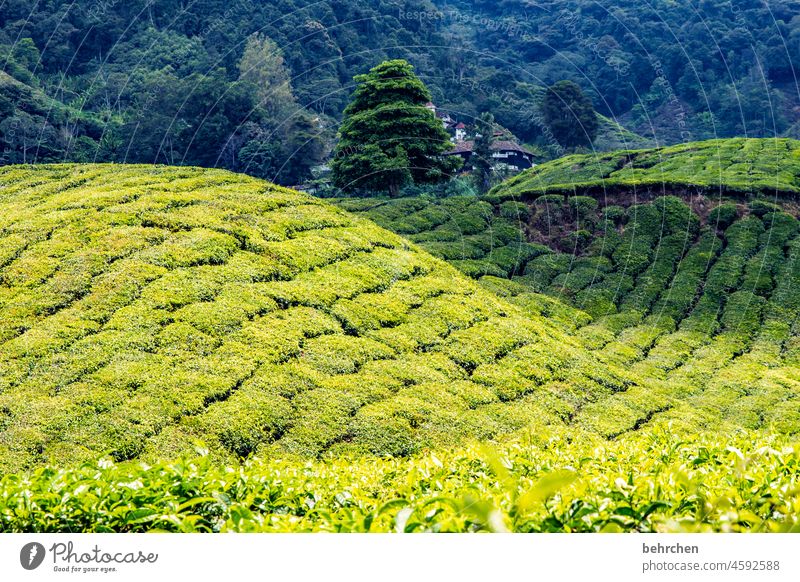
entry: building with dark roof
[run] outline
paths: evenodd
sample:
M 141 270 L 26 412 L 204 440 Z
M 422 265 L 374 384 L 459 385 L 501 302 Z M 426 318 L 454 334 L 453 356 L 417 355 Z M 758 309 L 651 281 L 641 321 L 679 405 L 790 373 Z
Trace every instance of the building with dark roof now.
M 505 140 L 496 140 L 490 146 L 493 169 L 500 170 L 520 171 L 534 166 L 534 154 L 513 141 Z M 473 154 L 474 145 L 474 141 L 461 141 L 456 143 L 453 149 L 445 153 L 445 155 L 458 155 L 463 159 L 464 164 L 462 169 L 467 171 L 472 169 L 471 159 Z

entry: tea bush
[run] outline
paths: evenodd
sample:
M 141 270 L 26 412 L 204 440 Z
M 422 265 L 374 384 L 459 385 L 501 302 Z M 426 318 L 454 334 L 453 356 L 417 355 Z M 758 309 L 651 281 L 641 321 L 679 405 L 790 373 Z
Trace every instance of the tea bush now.
M 507 434 L 525 424 L 511 410 L 530 390 L 514 392 L 471 378 L 477 368 L 511 357 L 517 349 L 564 340 L 569 309 L 550 303 L 507 303 L 401 237 L 312 197 L 226 172 L 185 168 L 54 165 L 0 170 L 0 183 L 21 186 L 0 192 L 3 211 L 0 338 L 0 467 L 7 473 L 48 463 L 88 460 L 106 453 L 116 460 L 173 458 L 203 439 L 218 462 L 232 462 L 253 454 L 410 454 L 425 446 L 454 445 L 467 439 Z M 450 230 L 467 240 L 477 258 L 460 266 L 478 276 L 508 277 L 550 249 L 526 242 L 518 226 L 495 214 L 489 202 L 454 197 L 435 201 L 350 202 L 351 206 L 402 224 L 398 232 L 423 234 Z M 552 405 L 525 404 L 542 417 Z M 550 313 L 560 313 L 561 321 L 548 321 Z M 600 370 L 604 364 L 586 356 Z
M 311 462 L 255 458 L 240 467 L 220 468 L 206 455 L 153 464 L 98 462 L 74 468 L 42 467 L 29 473 L 0 477 L 0 532 L 446 532 L 701 532 L 720 531 L 793 532 L 798 530 L 800 476 L 797 445 L 784 439 L 744 430 L 723 437 L 711 434 L 678 437 L 666 430 L 609 441 L 576 434 L 570 437 L 546 430 L 525 439 L 492 447 L 480 446 L 415 453 L 411 458 L 342 458 Z M 395 447 L 409 441 L 393 423 L 373 424 Z
M 796 152 L 800 149 L 800 142 L 792 139 L 762 139 L 732 138 L 686 143 L 656 149 L 569 155 L 534 167 L 495 187 L 488 194 L 486 199 L 495 202 L 530 199 L 543 195 L 567 192 L 600 194 L 622 190 L 629 192 L 663 191 L 665 187 L 679 191 L 727 191 L 743 194 L 794 196 L 800 193 L 800 168 Z

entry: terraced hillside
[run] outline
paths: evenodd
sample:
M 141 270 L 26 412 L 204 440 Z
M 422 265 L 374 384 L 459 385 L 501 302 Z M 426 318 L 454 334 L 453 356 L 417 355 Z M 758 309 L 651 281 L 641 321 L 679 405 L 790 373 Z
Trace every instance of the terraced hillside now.
M 579 155 L 539 166 L 497 187 L 483 200 L 464 199 L 375 201 L 347 200 L 340 203 L 411 239 L 520 306 L 542 302 L 540 293 L 581 311 L 571 313 L 580 343 L 604 362 L 624 368 L 646 388 L 645 395 L 629 389 L 581 407 L 571 420 L 611 438 L 653 423 L 713 430 L 736 427 L 765 428 L 793 434 L 800 432 L 800 340 L 800 227 L 792 189 L 797 179 L 798 142 L 787 140 L 725 140 L 640 152 L 625 152 L 592 159 Z M 770 171 L 781 185 L 769 195 L 753 196 L 753 189 L 768 187 Z M 630 165 L 617 173 L 599 169 L 610 159 L 615 167 L 622 158 Z M 634 185 L 633 174 L 642 189 L 641 199 L 619 184 Z M 574 195 L 574 191 L 603 193 L 596 196 Z M 568 174 L 575 176 L 576 184 L 563 184 Z M 753 180 L 745 190 L 739 180 Z M 772 156 L 783 151 L 779 162 Z
M 270 450 L 307 456 L 346 451 L 390 455 L 407 455 L 424 446 L 455 444 L 467 437 L 486 439 L 530 425 L 560 422 L 579 401 L 626 388 L 632 381 L 612 367 L 599 365 L 558 323 L 524 313 L 393 234 L 307 196 L 228 172 L 132 166 L 50 166 L 0 171 L 0 310 L 0 461 L 6 470 L 92 458 L 109 453 L 117 460 L 170 457 L 191 449 L 197 439 L 208 443 L 219 456 L 240 456 Z M 514 366 L 513 382 L 503 374 Z
M 638 150 L 628 150 L 599 154 L 570 155 L 531 169 L 502 184 L 488 197 L 495 200 L 535 198 L 542 194 L 571 192 L 577 194 L 592 194 L 601 199 L 605 193 L 619 193 L 647 195 L 664 193 L 665 189 L 672 191 L 716 193 L 759 193 L 767 195 L 796 196 L 800 191 L 800 141 L 789 139 L 761 139 L 733 138 L 688 143 L 662 148 Z
M 800 526 L 800 398 L 800 322 L 800 223 L 785 190 L 775 203 L 741 193 L 665 191 L 676 195 L 602 199 L 562 192 L 518 199 L 498 188 L 486 199 L 339 200 L 335 206 L 290 190 L 223 171 L 143 166 L 56 165 L 0 169 L 0 531 L 719 531 L 791 531 Z M 196 446 L 209 447 L 211 454 L 195 458 Z

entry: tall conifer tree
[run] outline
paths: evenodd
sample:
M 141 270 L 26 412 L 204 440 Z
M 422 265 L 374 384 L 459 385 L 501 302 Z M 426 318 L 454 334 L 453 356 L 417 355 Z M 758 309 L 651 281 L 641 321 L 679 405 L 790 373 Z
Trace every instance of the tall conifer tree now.
M 393 196 L 398 195 L 402 186 L 409 183 L 434 183 L 448 179 L 460 161 L 440 155 L 452 147 L 442 123 L 424 105 L 432 99 L 429 91 L 413 71 L 413 67 L 405 60 L 391 60 L 374 67 L 368 74 L 355 76 L 357 85 L 350 103 L 345 110 L 338 143 L 332 164 L 333 180 L 336 186 L 347 192 L 361 189 L 374 190 L 387 190 Z

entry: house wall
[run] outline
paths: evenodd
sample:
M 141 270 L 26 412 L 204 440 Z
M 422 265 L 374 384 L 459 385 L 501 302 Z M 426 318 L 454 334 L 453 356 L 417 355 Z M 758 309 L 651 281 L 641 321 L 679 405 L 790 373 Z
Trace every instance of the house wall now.
M 533 162 L 532 157 L 525 155 L 520 152 L 507 150 L 505 151 L 496 151 L 491 154 L 495 165 L 497 166 L 515 170 L 523 170 L 533 166 Z M 463 163 L 461 170 L 472 170 L 470 162 L 471 152 L 463 152 L 455 154 L 462 159 Z
M 493 158 L 499 161 L 498 162 L 520 170 L 529 168 L 533 165 L 531 157 L 516 151 L 502 151 L 493 153 Z

